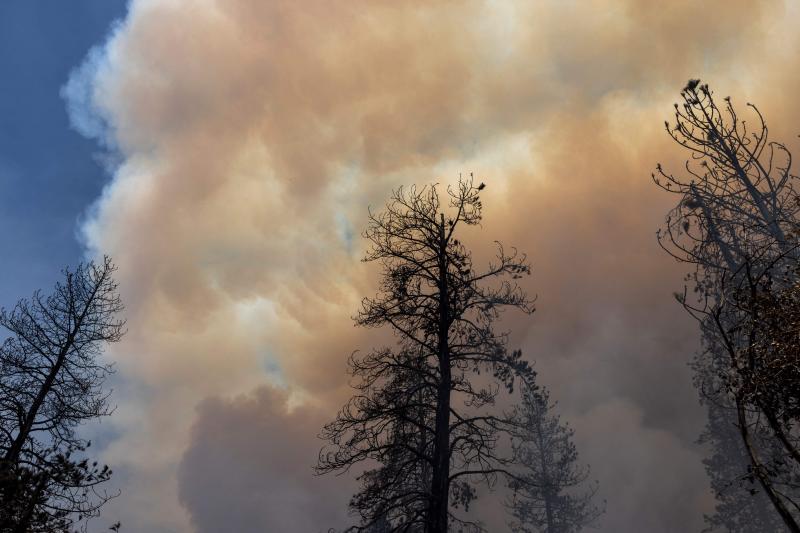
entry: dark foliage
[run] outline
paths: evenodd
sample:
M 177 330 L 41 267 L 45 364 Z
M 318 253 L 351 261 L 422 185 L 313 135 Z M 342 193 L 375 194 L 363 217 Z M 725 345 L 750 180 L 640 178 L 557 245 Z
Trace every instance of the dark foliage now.
M 448 206 L 442 206 L 437 186 L 397 190 L 384 211 L 372 214 L 364 236 L 373 245 L 364 260 L 380 262 L 384 271 L 378 296 L 365 299 L 355 323 L 368 327 L 390 326 L 398 339 L 396 348 L 385 347 L 350 357 L 350 370 L 357 393 L 320 435 L 332 444 L 320 452 L 317 472 L 342 472 L 363 461 L 378 465 L 361 476 L 362 490 L 351 500 L 351 508 L 361 517 L 361 524 L 350 529 L 364 532 L 380 521 L 390 531 L 415 531 L 482 530 L 480 524 L 466 520 L 454 511 L 467 509 L 476 495 L 475 483 L 494 484 L 512 460 L 498 452 L 498 439 L 510 429 L 510 421 L 493 407 L 500 391 L 512 391 L 518 378 L 533 386 L 534 373 L 519 351 L 507 351 L 507 334 L 495 332 L 493 326 L 503 307 L 514 307 L 531 314 L 532 304 L 515 282 L 531 271 L 524 257 L 499 245 L 496 260 L 484 271 L 475 270 L 470 252 L 456 236 L 459 226 L 481 223 L 480 192 L 484 187 L 467 179 L 448 191 Z
M 674 257 L 695 267 L 687 279 L 694 292 L 676 295 L 681 303 L 700 323 L 705 348 L 693 365 L 702 400 L 709 406 L 710 422 L 702 439 L 714 448 L 712 458 L 706 464 L 720 503 L 717 516 L 709 517 L 709 525 L 742 531 L 726 509 L 733 507 L 754 509 L 766 500 L 790 531 L 800 531 L 798 499 L 800 457 L 797 453 L 798 431 L 796 423 L 797 372 L 796 329 L 792 330 L 793 287 L 797 286 L 798 214 L 800 207 L 790 151 L 782 144 L 769 140 L 766 123 L 756 107 L 748 103 L 755 121 L 742 120 L 728 97 L 720 107 L 708 86 L 692 79 L 682 93 L 683 105 L 675 105 L 675 125 L 666 124 L 669 135 L 691 153 L 692 160 L 686 164 L 687 177 L 676 177 L 659 167 L 654 179 L 663 189 L 680 195 L 680 203 L 668 216 L 665 230 L 659 233 L 659 242 Z
M 67 270 L 51 295 L 44 296 L 37 292 L 31 300 L 22 300 L 10 311 L 0 310 L 0 323 L 10 334 L 0 348 L 0 531 L 71 531 L 99 512 L 100 508 L 110 496 L 98 487 L 111 477 L 111 470 L 88 459 L 87 453 L 90 443 L 80 438 L 75 431 L 80 424 L 109 414 L 108 399 L 110 392 L 104 388 L 104 381 L 113 368 L 101 361 L 101 352 L 106 343 L 119 341 L 123 333 L 123 323 L 117 316 L 122 307 L 112 275 L 115 268 L 107 257 L 102 263 L 81 265 L 73 271 Z

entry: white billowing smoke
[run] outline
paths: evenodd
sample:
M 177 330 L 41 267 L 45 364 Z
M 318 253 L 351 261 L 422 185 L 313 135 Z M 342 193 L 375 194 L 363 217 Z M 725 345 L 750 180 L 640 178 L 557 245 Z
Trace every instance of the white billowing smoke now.
M 102 458 L 116 468 L 123 493 L 105 512 L 130 531 L 218 531 L 232 508 L 219 504 L 219 486 L 240 494 L 236 526 L 278 530 L 294 516 L 336 518 L 331 512 L 303 515 L 307 501 L 348 497 L 328 482 L 310 482 L 316 426 L 331 416 L 349 393 L 344 361 L 351 351 L 386 341 L 380 333 L 354 329 L 350 319 L 361 297 L 374 292 L 376 271 L 359 262 L 367 206 L 380 207 L 393 187 L 406 183 L 451 182 L 470 170 L 486 182 L 486 221 L 477 253 L 481 257 L 496 237 L 527 251 L 535 264 L 530 290 L 541 295 L 533 323 L 514 318 L 515 341 L 529 353 L 578 431 L 585 454 L 610 496 L 607 530 L 661 530 L 685 513 L 685 527 L 697 529 L 708 504 L 699 456 L 692 443 L 702 421 L 684 364 L 694 347 L 694 331 L 667 296 L 681 277 L 653 245 L 653 233 L 669 203 L 646 183 L 653 162 L 677 154 L 659 129 L 682 82 L 700 71 L 731 92 L 746 83 L 731 67 L 758 56 L 765 43 L 764 28 L 788 36 L 765 5 L 726 1 L 703 7 L 713 18 L 696 13 L 696 3 L 682 1 L 657 9 L 629 0 L 610 8 L 604 3 L 454 1 L 369 2 L 221 0 L 174 1 L 132 0 L 127 16 L 75 71 L 63 91 L 75 128 L 102 143 L 113 177 L 81 228 L 90 254 L 110 254 L 118 265 L 130 331 L 111 355 L 120 367 L 112 435 Z M 259 509 L 275 509 L 278 501 L 285 514 L 271 522 Z M 663 455 L 658 466 L 649 464 L 653 447 Z M 727 37 L 730 27 L 743 28 L 735 41 Z M 664 328 L 674 323 L 686 340 Z M 665 474 L 669 482 L 653 482 L 649 477 Z M 758 63 L 765 76 L 772 62 Z

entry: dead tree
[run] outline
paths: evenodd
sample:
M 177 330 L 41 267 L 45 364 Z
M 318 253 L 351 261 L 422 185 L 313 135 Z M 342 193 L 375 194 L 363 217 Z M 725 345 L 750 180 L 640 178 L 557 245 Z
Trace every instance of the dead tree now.
M 756 107 L 748 104 L 755 120 L 751 123 L 741 118 L 728 97 L 720 108 L 708 86 L 692 79 L 681 93 L 684 103 L 675 105 L 675 124 L 666 123 L 667 133 L 693 157 L 685 166 L 687 177 L 672 175 L 658 166 L 653 178 L 660 187 L 681 196 L 678 205 L 668 216 L 666 226 L 658 235 L 662 247 L 678 260 L 694 266 L 687 279 L 694 291 L 676 295 L 681 303 L 700 323 L 705 350 L 695 361 L 696 383 L 705 402 L 710 405 L 709 416 L 723 416 L 737 429 L 738 442 L 735 446 L 719 441 L 729 434 L 719 420 L 710 420 L 705 439 L 723 450 L 738 450 L 747 466 L 727 487 L 738 481 L 755 481 L 789 530 L 799 532 L 797 491 L 790 486 L 800 464 L 788 443 L 797 437 L 795 421 L 789 419 L 780 424 L 774 406 L 752 391 L 754 370 L 763 366 L 765 352 L 755 345 L 773 342 L 758 303 L 764 295 L 796 284 L 798 212 L 800 205 L 795 187 L 798 178 L 791 173 L 792 159 L 789 150 L 782 144 L 769 140 L 766 123 Z M 716 487 L 723 485 L 716 472 L 709 472 Z M 750 492 L 744 482 L 739 494 Z M 719 466 L 719 460 L 706 464 Z
M 116 267 L 106 257 L 101 264 L 88 263 L 64 272 L 64 278 L 47 297 L 36 291 L 30 300 L 20 300 L 13 309 L 0 311 L 0 324 L 10 333 L 0 348 L 0 531 L 67 531 L 75 524 L 96 515 L 109 496 L 99 486 L 110 478 L 111 470 L 90 460 L 85 454 L 90 443 L 79 437 L 75 431 L 80 424 L 110 414 L 108 400 L 110 392 L 105 386 L 105 380 L 114 369 L 99 357 L 107 343 L 119 341 L 123 333 L 123 321 L 117 317 L 122 308 L 113 276 Z
M 483 271 L 475 270 L 471 253 L 457 237 L 461 225 L 476 226 L 481 220 L 480 185 L 475 186 L 470 178 L 447 190 L 447 206 L 442 204 L 437 186 L 396 190 L 384 211 L 370 214 L 365 237 L 372 245 L 364 260 L 380 262 L 383 272 L 379 295 L 364 299 L 355 323 L 368 327 L 390 326 L 397 339 L 397 345 L 351 356 L 350 367 L 357 392 L 334 421 L 324 427 L 321 436 L 332 444 L 321 451 L 317 472 L 342 472 L 363 461 L 376 461 L 379 467 L 362 476 L 362 490 L 350 504 L 361 515 L 362 524 L 351 529 L 360 532 L 388 517 L 392 531 L 420 531 L 442 533 L 453 523 L 465 530 L 482 530 L 481 525 L 456 516 L 455 508 L 466 508 L 476 495 L 474 485 L 481 482 L 493 485 L 498 475 L 505 474 L 511 458 L 498 452 L 497 441 L 509 428 L 509 421 L 492 407 L 501 390 L 511 391 L 517 379 L 533 385 L 534 372 L 518 351 L 507 351 L 507 334 L 494 331 L 494 323 L 505 306 L 533 313 L 532 303 L 515 281 L 531 272 L 524 255 L 507 251 L 498 242 L 496 260 Z

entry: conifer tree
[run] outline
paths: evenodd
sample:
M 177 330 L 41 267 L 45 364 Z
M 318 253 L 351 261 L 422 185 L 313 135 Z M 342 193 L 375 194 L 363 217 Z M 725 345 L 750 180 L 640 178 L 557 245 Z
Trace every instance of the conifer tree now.
M 331 443 L 319 453 L 318 473 L 340 472 L 369 459 L 379 465 L 362 476 L 362 490 L 351 500 L 351 507 L 361 516 L 361 523 L 351 530 L 366 531 L 375 524 L 387 520 L 391 531 L 443 533 L 457 527 L 464 531 L 481 531 L 483 526 L 455 511 L 465 509 L 476 496 L 475 484 L 494 485 L 498 476 L 507 474 L 511 459 L 497 446 L 499 438 L 512 427 L 495 403 L 500 392 L 510 392 L 520 380 L 533 387 L 534 373 L 519 351 L 507 350 L 508 334 L 495 332 L 494 324 L 503 308 L 516 308 L 528 313 L 534 312 L 532 304 L 516 281 L 531 272 L 524 255 L 498 244 L 495 260 L 481 271 L 473 263 L 472 254 L 459 237 L 462 226 L 477 226 L 483 217 L 480 196 L 484 184 L 475 185 L 471 177 L 448 189 L 443 203 L 437 186 L 402 188 L 394 192 L 384 211 L 370 214 L 365 237 L 372 245 L 364 260 L 381 264 L 383 274 L 378 296 L 364 299 L 355 323 L 369 327 L 389 326 L 398 344 L 351 356 L 350 369 L 357 392 L 333 421 L 324 427 L 321 436 Z
M 554 413 L 555 405 L 550 402 L 549 393 L 546 389 L 534 390 L 523 388 L 521 404 L 515 408 L 513 416 L 517 426 L 513 445 L 516 461 L 521 468 L 520 473 L 511 480 L 510 487 L 514 491 L 512 500 L 506 503 L 513 518 L 511 525 L 512 531 L 522 533 L 575 533 L 595 523 L 605 509 L 595 504 L 594 499 L 598 489 L 598 482 L 588 483 L 589 467 L 578 464 L 578 451 L 573 441 L 574 431 Z

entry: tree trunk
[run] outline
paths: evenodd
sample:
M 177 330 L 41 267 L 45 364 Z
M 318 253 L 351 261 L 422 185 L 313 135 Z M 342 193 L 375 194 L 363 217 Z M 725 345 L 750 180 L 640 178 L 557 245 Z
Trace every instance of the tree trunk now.
M 24 422 L 8 450 L 3 460 L 11 464 L 17 464 L 23 447 L 32 429 L 39 411 L 45 399 L 50 392 L 56 377 L 61 368 L 67 351 L 62 349 L 62 353 L 58 355 L 56 363 L 51 369 L 25 417 Z
M 792 533 L 800 533 L 800 526 L 774 489 L 768 477 L 764 472 L 764 468 L 757 456 L 756 452 L 752 444 L 747 426 L 746 413 L 743 405 L 741 399 L 737 397 L 736 400 L 739 430 L 747 452 L 750 458 L 754 473 L 760 484 L 777 512 L 781 517 L 786 525 Z
M 782 249 L 785 249 L 786 239 L 784 234 L 774 217 L 774 214 L 769 211 L 765 205 L 763 197 L 748 176 L 741 164 L 734 148 L 726 143 L 724 135 L 715 128 L 713 119 L 704 108 L 703 111 L 708 124 L 711 125 L 713 133 L 719 146 L 719 150 L 726 156 L 733 167 L 739 179 L 744 185 L 753 202 L 758 209 L 762 217 L 769 227 L 773 236 L 779 243 Z M 751 153 L 750 157 L 756 158 Z
M 446 533 L 448 526 L 449 492 L 449 431 L 451 376 L 448 336 L 449 332 L 449 301 L 447 275 L 447 262 L 444 217 L 442 213 L 439 231 L 439 297 L 438 360 L 440 375 L 440 381 L 437 393 L 437 402 L 435 426 L 434 459 L 430 500 L 426 525 L 426 533 Z
M 722 239 L 717 228 L 717 225 L 705 201 L 699 193 L 695 185 L 691 183 L 690 188 L 693 194 L 695 200 L 700 206 L 708 226 L 709 235 L 712 240 L 716 242 L 722 253 L 731 274 L 735 274 L 738 269 L 738 263 L 734 260 L 729 244 Z
M 540 463 L 542 470 L 542 476 L 544 483 L 543 493 L 545 506 L 547 525 L 546 533 L 556 533 L 552 506 L 553 494 L 553 484 L 549 473 L 547 467 L 545 456 L 546 455 L 544 438 L 541 423 L 541 418 L 546 408 L 542 408 L 537 414 L 540 418 L 537 419 L 536 424 L 537 435 L 539 447 Z
M 15 465 L 18 460 L 22 449 L 32 429 L 39 412 L 46 398 L 50 393 L 56 378 L 79 333 L 85 318 L 103 281 L 99 281 L 94 287 L 84 304 L 80 314 L 76 319 L 64 343 L 60 349 L 55 362 L 27 413 L 23 425 L 3 459 Z M 74 305 L 74 299 L 69 305 Z M 69 277 L 67 283 L 71 283 Z

